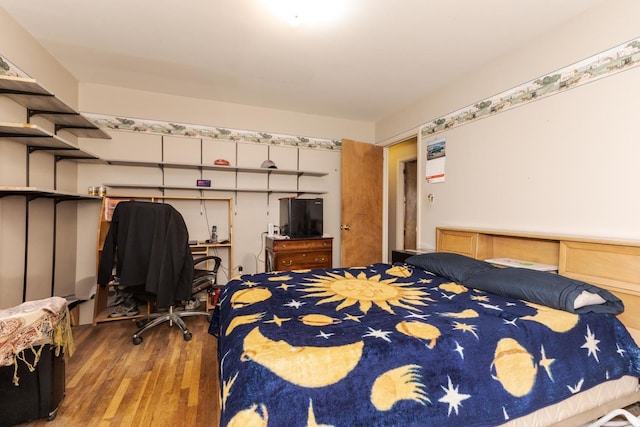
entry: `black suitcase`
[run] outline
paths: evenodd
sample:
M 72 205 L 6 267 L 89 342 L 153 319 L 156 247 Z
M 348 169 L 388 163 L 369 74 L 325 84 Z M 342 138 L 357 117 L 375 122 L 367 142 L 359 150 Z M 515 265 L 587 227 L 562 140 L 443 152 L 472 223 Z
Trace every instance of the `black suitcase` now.
M 55 349 L 47 343 L 42 350 L 40 359 L 34 371 L 30 372 L 24 361 L 18 361 L 18 368 L 19 386 L 13 385 L 14 366 L 7 366 L 0 368 L 0 421 L 0 427 L 10 426 L 41 418 L 54 419 L 65 392 L 65 365 L 64 356 L 61 351 L 59 356 L 55 356 Z M 31 349 L 26 349 L 24 353 L 25 359 L 32 365 L 35 357 Z

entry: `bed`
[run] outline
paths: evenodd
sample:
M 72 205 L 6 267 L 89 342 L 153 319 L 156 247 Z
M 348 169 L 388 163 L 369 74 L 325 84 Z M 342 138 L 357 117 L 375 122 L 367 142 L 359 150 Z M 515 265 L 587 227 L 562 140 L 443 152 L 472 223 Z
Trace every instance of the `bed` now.
M 221 426 L 273 425 L 340 426 L 426 426 L 549 425 L 562 419 L 584 420 L 584 413 L 597 417 L 621 405 L 637 401 L 640 372 L 640 350 L 616 315 L 622 310 L 622 301 L 607 290 L 551 273 L 520 269 L 499 269 L 491 264 L 460 255 L 433 253 L 410 258 L 403 263 L 377 264 L 354 268 L 275 272 L 240 276 L 230 281 L 223 289 L 208 332 L 218 337 Z

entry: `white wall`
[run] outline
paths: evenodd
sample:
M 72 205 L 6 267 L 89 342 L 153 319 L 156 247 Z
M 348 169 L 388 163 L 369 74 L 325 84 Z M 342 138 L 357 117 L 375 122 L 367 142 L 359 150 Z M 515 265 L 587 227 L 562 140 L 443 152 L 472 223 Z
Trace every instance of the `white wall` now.
M 53 200 L 37 199 L 27 203 L 23 196 L 0 197 L 0 308 L 7 308 L 22 303 L 24 284 L 26 299 L 39 299 L 51 296 L 52 281 L 55 295 L 73 294 L 75 288 L 76 252 L 76 202 L 62 202 L 55 207 Z M 0 8 L 0 53 L 38 81 L 42 85 L 73 108 L 77 105 L 78 87 L 74 78 Z M 30 186 L 67 191 L 76 191 L 76 167 L 74 163 L 66 161 L 55 163 L 52 156 L 45 152 L 37 152 L 28 157 L 25 145 L 9 141 L 0 141 L 0 186 Z M 7 123 L 23 123 L 27 121 L 26 108 L 0 95 L 0 121 Z M 45 120 L 35 116 L 31 122 L 53 132 L 53 126 Z M 61 136 L 74 143 L 76 138 L 61 131 Z M 54 247 L 56 251 L 54 265 Z
M 95 84 L 80 83 L 80 111 L 145 119 L 159 120 L 273 133 L 287 134 L 311 137 L 337 139 L 347 138 L 371 143 L 375 140 L 374 123 L 358 121 L 243 105 L 193 98 L 182 97 Z
M 630 95 L 640 93 L 640 69 L 636 68 L 508 111 L 440 133 L 447 141 L 446 183 L 428 184 L 420 180 L 420 247 L 433 247 L 435 243 L 435 226 L 446 225 L 543 232 L 616 238 L 640 239 L 637 219 L 640 215 L 640 196 L 636 188 L 640 179 L 640 171 L 634 164 L 640 153 L 634 121 L 640 106 L 640 98 Z M 547 74 L 638 36 L 636 17 L 640 12 L 640 1 L 612 0 L 538 39 L 510 55 L 492 62 L 393 116 L 376 124 L 376 140 L 383 141 L 414 127 L 410 133 L 417 134 L 417 126 L 528 81 Z M 420 145 L 419 175 L 424 177 L 425 145 Z M 428 193 L 435 193 L 435 202 L 429 205 L 426 199 Z
M 640 229 L 636 226 L 640 214 L 640 192 L 636 190 L 640 179 L 640 169 L 636 166 L 640 148 L 633 124 L 640 107 L 640 98 L 631 97 L 620 106 L 620 93 L 640 93 L 640 68 L 507 112 L 447 132 L 447 179 L 443 184 L 424 184 L 422 188 L 422 220 L 421 241 L 434 243 L 434 228 L 438 225 L 453 225 L 640 240 Z M 432 205 L 423 201 L 428 193 L 435 193 L 435 201 Z

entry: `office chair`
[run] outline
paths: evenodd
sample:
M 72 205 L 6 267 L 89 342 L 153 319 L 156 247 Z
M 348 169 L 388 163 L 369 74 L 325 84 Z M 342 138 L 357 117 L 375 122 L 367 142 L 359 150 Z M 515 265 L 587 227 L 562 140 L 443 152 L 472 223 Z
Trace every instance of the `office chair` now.
M 145 331 L 158 325 L 165 322 L 169 322 L 170 326 L 174 324 L 178 326 L 182 332 L 185 341 L 189 341 L 193 336 L 182 319 L 184 317 L 203 315 L 209 317 L 210 314 L 206 310 L 200 311 L 195 311 L 186 309 L 178 310 L 173 305 L 168 308 L 168 311 L 159 311 L 150 313 L 142 319 L 137 320 L 136 323 L 139 328 L 132 337 L 133 345 L 139 345 L 143 340 L 141 334 Z M 206 256 L 193 260 L 194 267 L 191 294 L 192 300 L 195 295 L 204 291 L 210 294 L 214 292 L 219 288 L 217 285 L 217 273 L 221 263 L 221 258 L 216 256 Z M 213 268 L 195 268 L 201 265 L 207 266 L 213 261 Z M 142 295 L 149 296 L 148 292 Z M 136 291 L 134 290 L 134 296 L 136 296 Z M 206 298 L 211 298 L 208 294 Z
M 190 300 L 194 294 L 194 281 L 197 289 L 211 289 L 215 283 L 215 276 L 220 263 L 216 256 L 207 261 L 214 261 L 214 270 L 204 274 L 201 269 L 194 270 L 194 262 L 188 242 L 188 230 L 181 214 L 171 204 L 134 201 L 121 201 L 115 208 L 105 240 L 98 267 L 98 283 L 102 286 L 108 286 L 114 279 L 119 284 L 113 288 L 126 292 L 147 301 L 149 308 L 153 306 L 156 311 L 139 322 L 140 329 L 133 337 L 134 345 L 142 342 L 140 335 L 143 331 L 166 321 L 174 322 L 181 328 L 185 340 L 189 340 L 192 336 L 180 318 L 193 315 L 190 311 L 173 314 L 177 303 Z M 133 316 L 135 312 L 125 311 L 117 315 Z M 197 261 L 199 265 L 208 259 L 202 258 Z M 137 304 L 129 305 L 137 310 Z

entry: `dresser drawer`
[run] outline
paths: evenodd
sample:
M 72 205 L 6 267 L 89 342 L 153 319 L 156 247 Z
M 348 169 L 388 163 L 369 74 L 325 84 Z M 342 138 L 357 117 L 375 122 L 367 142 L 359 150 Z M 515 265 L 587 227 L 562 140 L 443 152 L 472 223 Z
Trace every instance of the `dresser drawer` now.
M 273 269 L 278 270 L 305 269 L 318 268 L 331 268 L 332 264 L 332 253 L 329 249 L 328 251 L 318 251 L 287 253 L 275 253 Z
M 272 249 L 277 252 L 292 251 L 317 250 L 328 249 L 332 249 L 332 239 L 328 238 L 319 238 L 315 239 L 284 239 L 280 240 L 270 239 L 267 240 L 267 248 Z

